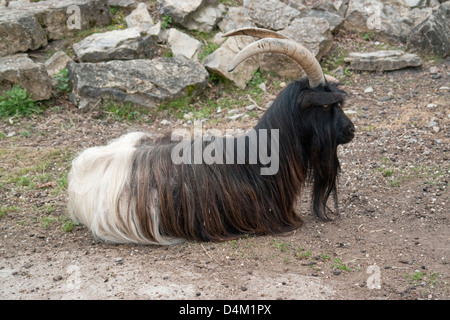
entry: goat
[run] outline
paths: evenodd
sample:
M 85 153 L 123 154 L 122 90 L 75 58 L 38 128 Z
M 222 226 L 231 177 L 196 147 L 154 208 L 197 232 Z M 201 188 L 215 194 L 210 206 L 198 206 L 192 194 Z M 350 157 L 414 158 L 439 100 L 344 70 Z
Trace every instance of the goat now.
M 220 137 L 206 141 L 200 137 L 188 141 L 185 147 L 199 146 L 204 150 L 211 146 L 223 148 L 224 156 L 231 153 L 234 163 L 206 163 L 205 158 L 199 163 L 187 161 L 175 164 L 173 160 L 173 150 L 181 143 L 166 136 L 153 143 L 150 135 L 140 132 L 129 133 L 105 146 L 89 148 L 75 158 L 68 179 L 69 212 L 74 219 L 90 228 L 95 236 L 108 241 L 123 243 L 161 244 L 166 245 L 185 240 L 210 241 L 224 241 L 238 238 L 244 235 L 263 235 L 281 233 L 299 228 L 303 223 L 301 217 L 294 211 L 295 200 L 307 182 L 312 181 L 312 213 L 322 220 L 331 220 L 327 213 L 327 200 L 332 193 L 337 215 L 337 179 L 339 168 L 337 153 L 338 145 L 350 142 L 354 136 L 355 127 L 343 111 L 345 93 L 326 79 L 317 60 L 306 48 L 275 32 L 256 28 L 246 28 L 226 34 L 226 36 L 251 35 L 260 38 L 240 51 L 231 61 L 230 72 L 245 59 L 264 52 L 282 53 L 296 61 L 305 72 L 307 76 L 291 83 L 279 93 L 276 99 L 254 128 L 257 136 L 265 129 L 271 138 L 277 131 L 279 144 L 275 147 L 267 143 L 259 145 L 258 149 L 274 154 L 278 151 L 279 167 L 276 173 L 262 176 L 260 169 L 268 166 L 259 156 L 255 162 L 250 161 L 251 138 L 248 134 L 237 137 Z M 245 146 L 244 163 L 240 165 L 235 153 L 240 142 Z

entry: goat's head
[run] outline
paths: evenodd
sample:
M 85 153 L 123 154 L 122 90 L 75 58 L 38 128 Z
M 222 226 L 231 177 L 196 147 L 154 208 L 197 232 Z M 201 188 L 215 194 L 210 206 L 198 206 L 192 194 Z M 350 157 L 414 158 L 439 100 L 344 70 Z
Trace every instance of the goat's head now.
M 333 193 L 336 214 L 339 213 L 337 202 L 337 176 L 339 169 L 339 162 L 337 156 L 337 146 L 349 142 L 353 139 L 355 128 L 351 120 L 347 117 L 342 109 L 346 93 L 338 88 L 337 80 L 330 76 L 324 75 L 319 63 L 308 49 L 283 35 L 269 30 L 254 28 L 245 28 L 227 33 L 223 36 L 247 35 L 256 37 L 261 39 L 250 44 L 239 52 L 230 63 L 229 72 L 233 71 L 239 64 L 248 58 L 261 53 L 278 53 L 286 55 L 299 64 L 306 74 L 305 78 L 293 82 L 282 91 L 272 106 L 266 114 L 277 114 L 265 118 L 271 120 L 278 117 L 284 117 L 279 123 L 292 126 L 288 134 L 295 133 L 295 137 L 283 137 L 294 144 L 297 143 L 299 156 L 305 170 L 313 182 L 312 210 L 314 215 L 325 220 L 329 220 L 326 203 L 331 193 Z M 283 139 L 282 132 L 279 139 Z

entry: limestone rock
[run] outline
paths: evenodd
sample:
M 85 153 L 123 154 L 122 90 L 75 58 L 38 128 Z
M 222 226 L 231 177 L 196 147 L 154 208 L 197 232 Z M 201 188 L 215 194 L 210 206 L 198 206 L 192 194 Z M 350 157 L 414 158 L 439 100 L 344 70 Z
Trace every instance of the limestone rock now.
M 154 26 L 154 22 L 148 11 L 147 6 L 145 3 L 139 3 L 136 9 L 131 12 L 125 19 L 127 23 L 128 28 L 137 28 L 140 30 L 147 30 Z
M 210 39 L 210 43 L 211 42 L 220 46 L 221 45 L 226 41 L 226 38 L 222 36 L 225 34 L 223 32 L 219 32 L 215 34 L 213 38 Z
M 46 69 L 44 65 L 33 62 L 28 56 L 27 54 L 18 54 L 1 58 L 0 59 L 0 95 L 11 89 L 14 85 L 18 85 L 27 90 L 35 101 L 46 100 L 51 97 L 52 85 Z
M 337 14 L 326 11 L 320 10 L 309 10 L 303 13 L 302 11 L 302 17 L 313 17 L 325 19 L 329 24 L 330 28 L 330 31 L 333 33 L 337 32 L 337 31 L 341 26 L 343 24 L 344 18 Z
M 224 33 L 237 29 L 241 28 L 250 27 L 255 27 L 255 24 L 249 16 L 248 10 L 243 7 L 230 7 L 228 11 L 222 21 L 218 25 L 219 29 Z
M 243 5 L 248 11 L 251 18 L 256 24 L 258 26 L 269 29 L 274 30 L 280 30 L 287 27 L 294 18 L 300 16 L 300 12 L 288 5 L 280 1 L 276 0 L 244 0 Z
M 70 17 L 75 17 L 80 23 L 80 28 L 75 29 L 82 30 L 88 29 L 95 25 L 102 26 L 110 24 L 111 20 L 107 0 L 46 0 L 43 1 L 20 4 L 20 10 L 34 15 L 46 32 L 49 40 L 55 39 L 59 39 L 70 34 L 73 29 L 68 27 L 68 21 Z M 80 9 L 80 15 L 76 17 L 77 13 L 68 9 L 73 6 L 75 6 Z
M 280 32 L 308 48 L 315 57 L 319 60 L 330 50 L 333 43 L 333 36 L 332 36 L 329 24 L 325 19 L 312 17 L 297 18 L 286 28 Z
M 73 84 L 73 92 L 70 99 L 81 108 L 85 107 L 102 99 L 111 100 L 119 102 L 128 102 L 147 107 L 155 107 L 164 101 L 168 101 L 192 94 L 194 90 L 203 88 L 207 82 L 208 74 L 202 65 L 196 62 L 180 56 L 169 58 L 159 58 L 151 60 L 142 59 L 123 61 L 114 61 L 95 63 L 69 63 L 69 78 Z
M 43 64 L 46 68 L 49 76 L 52 76 L 56 74 L 62 70 L 67 67 L 68 63 L 72 61 L 72 60 L 66 53 L 62 51 L 58 51 L 49 59 Z
M 183 1 L 173 0 L 157 0 L 159 11 L 162 15 L 169 15 L 175 23 L 183 25 L 190 15 L 191 15 L 202 6 L 204 0 L 187 0 Z
M 446 2 L 441 4 L 439 8 L 430 16 L 424 21 L 411 30 L 408 42 L 415 47 L 424 52 L 431 52 L 436 54 L 440 54 L 444 58 L 450 55 L 450 2 Z
M 8 8 L 12 8 L 19 9 L 29 4 L 30 2 L 30 0 L 17 0 L 9 2 L 8 7 Z
M 413 21 L 413 28 L 415 27 L 427 19 L 433 13 L 433 9 L 430 7 L 426 7 L 428 8 L 414 8 L 410 11 L 408 16 L 411 21 Z
M 282 2 L 288 2 L 290 6 L 295 8 L 303 13 L 305 13 L 310 10 L 315 11 L 324 11 L 339 15 L 339 16 L 344 17 L 348 7 L 349 0 L 322 0 L 318 1 L 304 0 L 286 0 Z
M 176 0 L 158 0 L 158 7 L 161 15 L 167 15 L 171 17 L 173 22 L 190 30 L 197 30 L 209 33 L 221 17 L 224 6 L 218 4 L 217 0 L 186 0 L 182 1 Z
M 426 6 L 427 1 L 425 0 L 405 0 L 406 5 L 411 8 L 419 7 L 423 7 Z
M 316 10 L 320 10 L 329 12 L 344 17 L 346 12 L 347 11 L 350 0 L 324 0 L 320 1 L 315 2 L 317 5 L 312 9 Z
M 110 6 L 123 7 L 127 7 L 136 6 L 136 3 L 139 1 L 137 0 L 108 0 L 108 2 Z
M 144 34 L 151 36 L 154 41 L 158 43 L 166 42 L 167 40 L 167 35 L 164 41 L 162 38 L 162 32 L 168 30 L 162 30 L 161 25 L 161 21 L 158 21 L 158 22 L 147 30 L 145 30 L 141 33 Z
M 199 41 L 178 30 L 172 27 L 169 31 L 168 39 L 168 43 L 173 54 L 175 56 L 181 55 L 189 59 L 197 60 L 197 57 L 202 45 Z
M 247 45 L 254 40 L 250 37 L 229 37 L 222 45 L 222 46 L 204 59 L 203 64 L 209 71 L 232 81 L 237 86 L 243 89 L 252 78 L 254 74 L 259 67 L 259 63 L 260 57 L 258 56 L 253 57 L 246 60 L 242 63 L 232 72 L 228 72 L 228 66 L 235 55 Z
M 193 13 L 190 19 L 183 26 L 189 30 L 197 30 L 203 32 L 211 32 L 213 28 L 217 25 L 218 21 L 222 18 L 222 14 L 225 10 L 223 5 L 209 5 L 200 9 Z
M 387 42 L 406 42 L 407 37 L 415 22 L 409 17 L 410 9 L 402 0 L 393 0 L 388 2 L 376 0 L 350 0 L 343 27 L 350 31 L 371 32 L 375 34 L 379 40 Z
M 130 60 L 144 58 L 151 58 L 155 55 L 156 47 L 150 35 L 142 36 L 138 29 L 134 28 L 123 30 L 116 30 L 103 33 L 98 33 L 87 37 L 80 42 L 73 45 L 73 48 L 80 61 L 85 62 L 96 62 L 114 60 Z
M 8 55 L 29 50 L 34 50 L 46 45 L 48 40 L 60 39 L 80 30 L 90 29 L 94 26 L 104 26 L 112 23 L 107 0 L 47 0 L 45 1 L 20 3 L 20 9 L 16 9 L 8 7 L 0 10 L 0 35 L 2 40 L 0 44 L 0 56 Z M 68 10 L 73 6 L 78 8 L 80 12 Z M 72 22 L 76 21 L 75 25 L 70 25 L 68 21 Z
M 0 57 L 29 50 L 34 50 L 46 45 L 47 45 L 47 40 L 46 33 L 39 23 L 35 16 L 31 13 L 26 12 L 18 9 L 10 9 L 6 8 L 1 10 L 0 11 Z
M 416 67 L 421 65 L 421 60 L 417 55 L 404 52 L 400 50 L 380 50 L 382 51 L 370 52 L 351 52 L 345 60 L 346 62 L 350 62 L 350 67 L 355 70 L 378 71 L 396 70 L 408 67 Z
M 45 31 L 49 40 L 60 39 L 80 30 L 86 30 L 96 26 L 108 26 L 111 22 L 111 17 L 109 9 L 108 0 L 47 0 L 45 1 L 33 2 L 21 8 L 22 11 L 33 13 Z M 76 25 L 74 28 L 68 26 L 68 21 L 72 18 L 79 21 L 79 30 Z M 68 10 L 71 6 L 75 6 L 79 8 L 79 18 L 75 11 Z

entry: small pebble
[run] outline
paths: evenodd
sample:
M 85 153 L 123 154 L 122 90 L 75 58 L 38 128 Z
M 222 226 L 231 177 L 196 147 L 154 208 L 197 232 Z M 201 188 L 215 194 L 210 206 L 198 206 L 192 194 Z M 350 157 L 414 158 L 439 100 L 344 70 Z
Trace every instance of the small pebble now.
M 262 83 L 258 85 L 258 88 L 262 90 L 264 92 L 266 92 L 266 84 L 264 83 Z
M 232 120 L 236 120 L 244 115 L 245 114 L 238 113 L 240 114 L 234 114 L 234 115 L 227 118 L 227 120 L 232 121 Z
M 339 270 L 333 270 L 333 274 L 336 275 L 340 275 L 341 273 L 341 271 Z
M 58 276 L 53 277 L 53 281 L 56 281 L 54 282 L 62 280 L 64 278 L 60 275 Z
M 432 66 L 431 68 L 430 66 L 430 72 L 431 74 L 435 74 L 438 73 L 438 68 L 436 66 Z
M 365 89 L 364 92 L 365 93 L 370 93 L 374 92 L 374 91 L 373 87 L 369 87 Z

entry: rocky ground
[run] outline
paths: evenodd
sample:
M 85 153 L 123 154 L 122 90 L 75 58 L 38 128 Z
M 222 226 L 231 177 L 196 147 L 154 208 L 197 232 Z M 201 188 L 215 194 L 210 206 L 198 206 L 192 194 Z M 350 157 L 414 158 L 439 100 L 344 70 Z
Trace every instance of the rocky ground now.
M 450 97 L 450 60 L 422 54 L 422 66 L 387 72 L 350 71 L 342 58 L 350 51 L 372 51 L 389 46 L 355 33 L 341 31 L 335 36 L 332 49 L 321 61 L 327 71 L 342 67 L 339 76 L 348 94 L 345 110 L 357 127 L 356 139 L 339 149 L 342 171 L 339 184 L 341 218 L 329 223 L 318 222 L 310 213 L 308 188 L 299 197 L 297 209 L 305 224 L 293 233 L 260 237 L 249 237 L 222 243 L 187 242 L 169 247 L 109 244 L 95 239 L 86 227 L 74 224 L 67 216 L 66 201 L 67 174 L 72 158 L 84 148 L 103 144 L 129 131 L 141 130 L 160 135 L 181 127 L 191 127 L 193 119 L 203 119 L 205 128 L 250 128 L 258 121 L 267 105 L 285 85 L 285 80 L 266 72 L 258 72 L 246 89 L 238 89 L 229 82 L 211 76 L 204 92 L 151 110 L 116 104 L 98 105 L 81 110 L 71 103 L 66 93 L 60 92 L 44 103 L 45 111 L 30 117 L 9 117 L 0 120 L 0 295 L 4 299 L 363 299 L 450 299 L 450 221 L 448 184 L 450 169 L 449 153 Z M 45 49 L 29 53 L 36 61 L 49 54 Z M 55 41 L 49 46 L 63 46 L 64 42 Z

